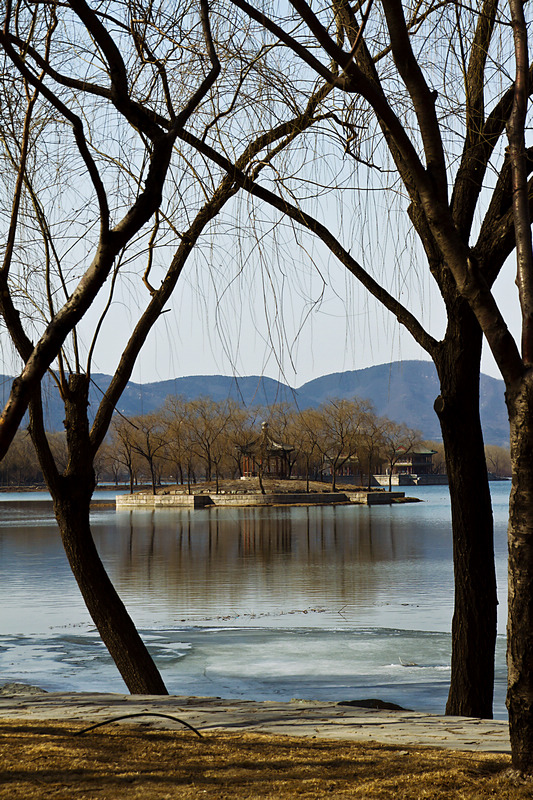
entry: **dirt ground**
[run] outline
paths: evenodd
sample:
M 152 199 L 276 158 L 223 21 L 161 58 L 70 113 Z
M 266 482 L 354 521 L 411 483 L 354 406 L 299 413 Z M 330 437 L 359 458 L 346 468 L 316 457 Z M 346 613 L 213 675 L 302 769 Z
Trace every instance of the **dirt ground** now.
M 291 492 L 307 492 L 307 481 L 299 479 L 292 479 L 288 480 L 263 477 L 263 484 L 266 492 L 284 493 Z M 258 477 L 244 479 L 220 479 L 218 486 L 219 490 L 224 492 L 241 491 L 256 493 L 261 491 Z M 309 492 L 332 492 L 332 482 L 313 481 L 309 480 Z M 194 484 L 191 484 L 191 492 L 216 492 L 216 480 Z M 166 485 L 158 488 L 158 493 L 178 491 L 186 491 L 187 485 Z M 366 487 L 342 482 L 337 482 L 337 492 L 344 489 L 357 490 L 366 490 Z M 143 487 L 146 491 L 151 491 L 150 487 Z M 373 490 L 379 490 L 381 487 L 373 487 Z
M 152 800 L 212 798 L 218 800 L 259 798 L 263 799 L 360 798 L 366 800 L 389 798 L 404 800 L 483 800 L 488 797 L 503 800 L 530 800 L 533 795 L 533 783 L 517 778 L 510 769 L 510 757 L 473 753 L 406 748 L 268 735 L 212 732 L 200 740 L 192 732 L 162 730 L 145 723 L 109 725 L 81 735 L 73 735 L 83 727 L 74 723 L 10 720 L 0 722 L 0 797 L 12 800 L 36 800 L 42 798 L 89 800 Z

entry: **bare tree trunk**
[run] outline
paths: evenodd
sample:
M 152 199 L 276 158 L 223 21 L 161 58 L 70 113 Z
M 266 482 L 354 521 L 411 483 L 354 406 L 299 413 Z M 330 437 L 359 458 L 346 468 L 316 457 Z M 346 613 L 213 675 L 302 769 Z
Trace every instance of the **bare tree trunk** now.
M 53 499 L 55 512 L 67 558 L 88 610 L 129 691 L 136 694 L 168 694 L 162 679 L 132 620 L 108 576 L 97 551 L 90 528 L 90 503 L 95 484 L 93 463 L 90 453 L 87 409 L 89 381 L 87 375 L 73 374 L 70 378 L 65 400 L 65 421 L 69 458 L 67 467 L 62 476 L 58 474 L 49 456 L 42 425 L 42 414 L 32 406 L 31 425 L 32 435 L 37 437 L 39 455 Z
M 492 718 L 497 597 L 494 559 L 492 510 L 479 413 L 479 367 L 481 351 L 481 332 L 471 313 L 465 308 L 460 327 L 454 330 L 449 329 L 436 363 L 440 381 L 441 393 L 435 403 L 443 437 L 451 500 L 455 586 L 455 598 L 452 631 L 451 683 L 446 709 L 446 714 Z
M 103 641 L 115 663 L 130 693 L 135 694 L 168 694 L 160 674 L 140 637 L 130 616 L 109 578 L 96 549 L 89 525 L 89 510 L 92 491 L 88 489 L 85 481 L 77 476 L 71 476 L 63 482 L 64 490 L 54 497 L 54 508 L 67 558 L 89 612 Z
M 266 493 L 263 481 L 263 469 L 262 462 L 258 463 L 258 468 L 257 473 L 260 490 L 262 495 L 265 495 Z
M 150 460 L 149 463 L 151 482 L 152 493 L 155 495 L 157 493 L 156 484 L 156 474 L 153 460 Z
M 533 469 L 533 305 L 533 259 L 529 185 L 530 171 L 526 154 L 526 122 L 530 93 L 528 28 L 522 0 L 509 0 L 514 40 L 516 69 L 512 112 L 507 127 L 512 175 L 513 217 L 516 242 L 517 268 L 516 280 L 522 319 L 520 378 L 511 378 L 518 366 L 518 354 L 500 352 L 498 363 L 506 381 L 506 400 L 509 413 L 511 438 L 512 483 L 508 532 L 508 640 L 507 649 L 508 689 L 507 698 L 513 766 L 522 772 L 533 774 Z
M 522 772 L 533 773 L 533 688 L 532 684 L 533 668 L 533 375 L 530 369 L 518 388 L 508 391 L 506 396 L 511 426 L 511 453 L 513 472 L 508 533 L 509 560 L 508 565 L 508 641 L 507 650 L 508 684 L 507 704 L 509 717 L 513 766 Z

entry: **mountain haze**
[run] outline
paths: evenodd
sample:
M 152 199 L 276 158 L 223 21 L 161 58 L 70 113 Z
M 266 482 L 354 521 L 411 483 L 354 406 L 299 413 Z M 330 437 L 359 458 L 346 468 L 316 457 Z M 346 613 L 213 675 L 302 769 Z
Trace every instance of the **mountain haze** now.
M 371 401 L 377 413 L 420 430 L 426 439 L 440 440 L 440 427 L 432 405 L 439 392 L 439 384 L 435 368 L 432 362 L 418 360 L 388 363 L 363 369 L 329 374 L 308 382 L 296 389 L 270 378 L 254 376 L 240 378 L 219 375 L 186 377 L 144 384 L 129 382 L 120 400 L 118 411 L 128 417 L 159 410 L 168 395 L 181 395 L 188 401 L 205 395 L 217 401 L 230 398 L 247 406 L 272 404 L 278 402 L 294 403 L 300 408 L 315 407 L 332 398 L 352 398 L 356 396 Z M 481 415 L 486 443 L 508 446 L 509 430 L 504 397 L 504 382 L 482 374 L 480 383 Z M 63 409 L 57 398 L 57 392 L 52 390 L 52 383 L 48 378 L 43 387 L 43 394 L 46 398 L 46 420 L 49 430 L 60 430 L 63 426 Z M 95 373 L 90 394 L 91 410 L 95 411 L 101 395 L 111 380 L 110 376 Z M 5 403 L 12 378 L 0 375 L 2 399 Z

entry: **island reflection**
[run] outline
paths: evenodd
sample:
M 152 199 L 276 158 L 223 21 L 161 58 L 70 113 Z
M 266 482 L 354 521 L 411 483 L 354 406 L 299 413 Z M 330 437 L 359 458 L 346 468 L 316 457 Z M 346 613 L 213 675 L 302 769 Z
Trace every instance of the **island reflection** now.
M 448 536 L 439 536 L 435 529 L 429 538 L 423 526 L 405 525 L 401 518 L 402 509 L 375 509 L 347 507 L 306 507 L 302 508 L 256 508 L 165 511 L 119 511 L 113 525 L 96 527 L 98 546 L 121 591 L 173 603 L 178 614 L 218 612 L 224 614 L 236 609 L 307 606 L 314 604 L 373 604 L 378 596 L 389 593 L 391 602 L 399 591 L 410 604 L 413 599 L 411 592 L 428 592 L 420 571 L 430 550 L 431 558 L 444 559 L 450 556 Z

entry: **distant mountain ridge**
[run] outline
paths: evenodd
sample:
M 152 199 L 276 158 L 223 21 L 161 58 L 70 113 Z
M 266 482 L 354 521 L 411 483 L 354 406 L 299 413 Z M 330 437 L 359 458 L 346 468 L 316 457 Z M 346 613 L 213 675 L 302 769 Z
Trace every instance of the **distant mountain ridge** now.
M 436 368 L 432 362 L 412 360 L 379 365 L 363 369 L 327 375 L 308 382 L 297 390 L 300 406 L 315 406 L 333 397 L 347 398 L 357 396 L 371 400 L 377 413 L 398 422 L 404 422 L 410 427 L 421 430 L 425 439 L 441 440 L 440 426 L 433 405 L 440 389 Z M 485 442 L 504 446 L 509 445 L 509 425 L 504 397 L 504 381 L 482 374 L 480 378 L 480 410 Z
M 413 360 L 379 365 L 363 369 L 329 374 L 310 381 L 295 389 L 268 377 L 250 376 L 240 378 L 220 375 L 183 377 L 164 381 L 142 384 L 129 382 L 119 402 L 118 410 L 127 417 L 159 410 L 168 395 L 183 395 L 188 401 L 204 395 L 218 401 L 230 398 L 247 406 L 285 402 L 294 403 L 300 408 L 315 407 L 333 397 L 346 398 L 357 396 L 372 402 L 378 415 L 385 415 L 394 420 L 420 430 L 426 439 L 441 440 L 440 427 L 432 405 L 439 392 L 439 384 L 435 367 L 432 362 Z M 508 420 L 504 399 L 504 382 L 481 374 L 480 387 L 480 400 L 481 416 L 486 443 L 507 446 L 509 438 Z M 43 395 L 48 398 L 46 404 L 47 426 L 52 430 L 60 430 L 63 426 L 63 410 L 49 381 L 44 387 Z M 91 409 L 96 410 L 101 394 L 109 386 L 110 376 L 95 373 L 90 394 Z M 1 397 L 5 403 L 12 378 L 0 376 Z

